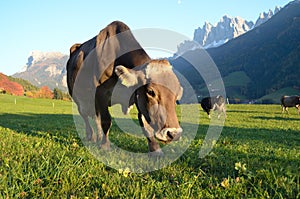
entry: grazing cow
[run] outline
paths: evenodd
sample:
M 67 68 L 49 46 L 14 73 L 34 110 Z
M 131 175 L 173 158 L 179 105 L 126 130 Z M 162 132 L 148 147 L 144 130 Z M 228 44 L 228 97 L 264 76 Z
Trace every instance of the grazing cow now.
M 89 141 L 97 141 L 103 138 L 100 147 L 106 149 L 110 149 L 110 142 L 108 136 L 112 121 L 108 108 L 115 104 L 120 104 L 125 115 L 133 104 L 137 105 L 139 122 L 148 141 L 149 152 L 160 155 L 162 154 L 160 147 L 156 140 L 166 143 L 177 140 L 181 137 L 182 130 L 179 124 L 175 110 L 176 102 L 182 96 L 182 88 L 170 64 L 167 60 L 151 60 L 134 37 L 127 25 L 118 21 L 114 21 L 102 30 L 98 35 L 82 44 L 74 44 L 70 49 L 70 57 L 67 63 L 67 80 L 69 92 L 78 107 L 78 111 L 84 120 L 86 128 L 86 139 Z M 95 137 L 89 122 L 88 117 L 94 117 L 98 132 L 97 136 Z M 104 137 L 101 136 L 103 131 Z
M 294 107 L 298 110 L 298 114 L 300 114 L 300 96 L 296 96 L 297 95 L 293 96 L 282 96 L 281 99 L 282 113 L 284 113 L 286 111 L 288 114 L 288 107 Z
M 222 96 L 218 95 L 219 96 L 210 97 L 206 97 L 201 100 L 201 106 L 206 113 L 207 113 L 209 118 L 211 118 L 210 113 L 211 110 L 219 112 L 218 113 L 218 119 L 219 119 L 222 112 L 223 112 L 225 117 L 226 117 L 226 113 L 225 102 L 224 98 Z

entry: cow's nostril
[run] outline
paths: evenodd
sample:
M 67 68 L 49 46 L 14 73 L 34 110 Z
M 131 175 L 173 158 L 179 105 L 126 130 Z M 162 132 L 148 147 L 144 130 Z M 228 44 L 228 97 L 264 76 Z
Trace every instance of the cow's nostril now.
M 174 138 L 170 131 L 167 131 L 167 136 L 171 138 L 172 140 Z

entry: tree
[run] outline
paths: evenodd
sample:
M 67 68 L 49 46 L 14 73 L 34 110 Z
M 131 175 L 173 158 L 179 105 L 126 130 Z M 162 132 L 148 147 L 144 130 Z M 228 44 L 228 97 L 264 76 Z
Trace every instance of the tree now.
M 50 89 L 46 86 L 42 86 L 44 87 L 41 87 L 39 91 L 36 92 L 34 97 L 37 98 L 48 98 L 52 99 L 53 98 L 53 94 Z
M 63 93 L 60 89 L 56 88 L 54 88 L 53 93 L 53 99 L 55 99 L 62 100 L 63 98 Z

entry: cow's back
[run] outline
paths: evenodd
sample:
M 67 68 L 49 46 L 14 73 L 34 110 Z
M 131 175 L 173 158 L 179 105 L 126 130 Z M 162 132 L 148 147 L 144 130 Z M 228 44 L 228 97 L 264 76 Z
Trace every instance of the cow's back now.
M 67 63 L 67 82 L 70 95 L 73 96 L 73 87 L 79 71 L 85 75 L 88 81 L 91 81 L 90 86 L 97 87 L 98 85 L 103 83 L 112 77 L 116 78 L 114 74 L 114 67 L 118 65 L 122 65 L 128 68 L 132 68 L 143 64 L 151 60 L 150 58 L 133 36 L 128 26 L 122 22 L 116 21 L 110 24 L 99 33 L 98 35 L 82 44 L 74 44 L 70 49 L 70 57 Z M 85 67 L 85 73 L 81 72 L 83 67 Z
M 296 96 L 282 96 L 281 99 L 281 105 L 284 107 L 292 107 L 297 105 L 300 104 L 300 96 L 294 95 Z
M 205 111 L 211 109 L 212 108 L 211 97 L 206 97 L 202 99 L 200 103 L 201 103 L 201 106 Z

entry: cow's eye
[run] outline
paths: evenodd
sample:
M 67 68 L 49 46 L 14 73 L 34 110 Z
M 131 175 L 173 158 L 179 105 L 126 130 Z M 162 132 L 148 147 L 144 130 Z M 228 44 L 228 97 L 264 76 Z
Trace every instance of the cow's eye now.
M 155 97 L 155 92 L 151 89 L 147 89 L 147 94 L 153 97 Z

